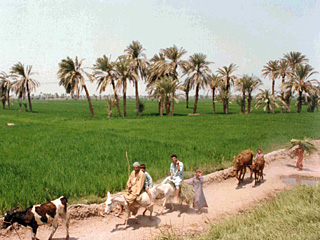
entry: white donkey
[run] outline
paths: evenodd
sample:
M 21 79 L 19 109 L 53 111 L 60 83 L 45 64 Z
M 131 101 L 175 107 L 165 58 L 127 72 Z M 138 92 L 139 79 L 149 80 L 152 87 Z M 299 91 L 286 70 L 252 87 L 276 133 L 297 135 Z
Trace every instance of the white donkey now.
M 151 203 L 150 199 L 147 193 L 143 192 L 141 196 L 141 200 L 136 202 L 134 213 L 132 217 L 130 217 L 130 214 L 129 205 L 126 200 L 123 194 L 116 195 L 112 197 L 109 191 L 107 194 L 107 199 L 105 203 L 106 205 L 105 209 L 105 213 L 108 214 L 112 211 L 111 210 L 116 203 L 120 204 L 125 210 L 125 215 L 126 213 L 125 220 L 125 227 L 128 227 L 128 219 L 136 219 L 135 213 L 136 214 L 137 213 L 139 206 L 147 208 L 143 211 L 143 215 L 145 215 L 146 211 L 150 211 L 150 217 L 152 217 L 153 207 L 154 206 L 148 207 Z M 157 197 L 155 189 L 155 187 L 149 189 L 153 199 Z
M 162 207 L 161 214 L 163 213 L 166 203 L 170 203 L 171 205 L 172 210 L 174 210 L 174 208 L 173 199 L 175 195 L 175 188 L 171 185 L 173 184 L 167 183 L 163 183 L 165 184 L 161 184 L 155 187 L 156 191 L 156 195 L 163 194 L 164 196 L 164 200 L 162 204 Z M 179 199 L 179 202 L 181 205 L 183 200 L 180 197 Z

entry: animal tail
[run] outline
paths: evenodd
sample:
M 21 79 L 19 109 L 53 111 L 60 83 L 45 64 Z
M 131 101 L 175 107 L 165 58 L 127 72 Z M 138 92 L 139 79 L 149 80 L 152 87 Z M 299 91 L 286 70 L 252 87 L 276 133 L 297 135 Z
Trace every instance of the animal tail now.
M 65 213 L 67 213 L 67 209 L 68 201 L 66 197 L 65 196 L 61 196 L 60 199 L 60 200 L 62 204 L 63 206 L 64 204 L 64 209 Z

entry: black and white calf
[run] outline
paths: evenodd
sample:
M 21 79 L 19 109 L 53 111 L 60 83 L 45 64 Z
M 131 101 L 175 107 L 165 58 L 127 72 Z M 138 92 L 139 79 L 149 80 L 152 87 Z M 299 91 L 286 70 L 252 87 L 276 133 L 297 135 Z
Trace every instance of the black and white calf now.
M 30 226 L 32 229 L 31 237 L 32 235 L 32 240 L 37 240 L 36 235 L 38 226 L 48 224 L 52 224 L 52 231 L 49 240 L 51 240 L 54 234 L 58 227 L 58 217 L 63 218 L 65 223 L 67 235 L 66 236 L 66 240 L 70 239 L 69 238 L 69 221 L 67 211 L 67 198 L 63 196 L 53 201 L 41 204 L 42 205 L 35 205 L 31 207 L 19 211 L 11 210 L 5 213 L 4 219 L 3 228 L 6 228 L 16 222 L 24 226 Z

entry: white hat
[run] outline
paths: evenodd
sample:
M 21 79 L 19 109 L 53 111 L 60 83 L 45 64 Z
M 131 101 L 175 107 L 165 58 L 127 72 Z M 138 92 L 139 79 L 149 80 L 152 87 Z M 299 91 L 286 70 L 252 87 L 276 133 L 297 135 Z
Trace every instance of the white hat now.
M 133 162 L 133 166 L 140 166 L 139 162 L 135 162 L 134 164 Z

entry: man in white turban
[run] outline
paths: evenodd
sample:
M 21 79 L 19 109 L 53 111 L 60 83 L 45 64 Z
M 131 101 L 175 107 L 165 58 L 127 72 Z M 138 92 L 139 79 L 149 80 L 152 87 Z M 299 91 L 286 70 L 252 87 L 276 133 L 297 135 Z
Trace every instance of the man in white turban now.
M 129 209 L 133 210 L 134 206 L 133 202 L 141 200 L 141 196 L 140 195 L 144 186 L 145 180 L 145 176 L 144 172 L 140 170 L 140 164 L 137 162 L 136 161 L 133 165 L 134 170 L 132 171 L 127 182 L 127 187 L 125 191 L 124 196 L 129 205 Z

